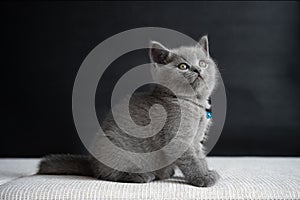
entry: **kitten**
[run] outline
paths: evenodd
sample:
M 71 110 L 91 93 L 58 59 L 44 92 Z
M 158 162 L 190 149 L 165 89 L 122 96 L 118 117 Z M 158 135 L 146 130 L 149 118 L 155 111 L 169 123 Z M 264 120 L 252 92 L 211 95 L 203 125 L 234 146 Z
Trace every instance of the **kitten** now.
M 152 69 L 152 74 L 154 81 L 170 87 L 163 87 L 158 84 L 151 93 L 134 93 L 130 98 L 129 110 L 132 119 L 125 118 L 123 110 L 124 106 L 121 102 L 116 108 L 117 117 L 125 120 L 124 125 L 128 124 L 125 130 L 130 130 L 130 124 L 128 120 L 133 120 L 137 125 L 144 126 L 150 123 L 149 112 L 150 107 L 155 104 L 162 105 L 166 111 L 167 115 L 166 121 L 162 129 L 156 134 L 150 137 L 144 138 L 140 138 L 129 135 L 117 126 L 111 112 L 108 115 L 101 126 L 107 138 L 115 145 L 127 151 L 142 153 L 157 151 L 169 143 L 177 134 L 179 123 L 181 123 L 185 130 L 179 139 L 184 144 L 187 140 L 192 141 L 180 157 L 170 164 L 160 169 L 154 171 L 143 173 L 133 173 L 115 170 L 105 165 L 92 156 L 60 155 L 51 155 L 44 158 L 40 163 L 38 174 L 72 174 L 92 176 L 99 179 L 124 182 L 135 182 L 140 183 L 149 182 L 156 179 L 165 179 L 174 176 L 174 168 L 177 167 L 181 170 L 186 180 L 191 184 L 197 186 L 205 187 L 214 185 L 219 178 L 218 172 L 209 169 L 205 157 L 205 151 L 202 143 L 205 139 L 211 122 L 210 116 L 207 112 L 210 107 L 209 98 L 216 84 L 216 65 L 209 54 L 208 36 L 203 36 L 196 46 L 184 46 L 173 49 L 169 49 L 157 42 L 152 42 L 150 49 L 150 58 L 153 63 Z M 95 151 L 97 155 L 97 149 L 101 149 L 99 138 L 95 140 Z M 171 152 L 177 153 L 178 147 L 172 147 Z M 179 79 L 183 76 L 189 85 Z M 190 87 L 194 88 L 194 93 L 187 89 Z M 176 92 L 181 95 L 175 96 L 172 91 Z M 114 159 L 118 162 L 112 155 L 107 155 Z M 185 110 L 180 113 L 180 108 Z M 197 133 L 193 137 L 193 131 Z M 179 115 L 183 115 L 181 119 Z M 130 157 L 128 161 L 131 162 Z

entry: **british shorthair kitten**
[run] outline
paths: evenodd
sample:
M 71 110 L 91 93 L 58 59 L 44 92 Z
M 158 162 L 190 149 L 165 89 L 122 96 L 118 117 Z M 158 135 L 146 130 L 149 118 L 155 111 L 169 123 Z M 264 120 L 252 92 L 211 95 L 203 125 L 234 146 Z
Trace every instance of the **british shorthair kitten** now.
M 185 128 L 180 139 L 184 143 L 188 140 L 192 141 L 183 153 L 172 163 L 160 169 L 154 171 L 142 173 L 133 173 L 116 170 L 105 165 L 92 156 L 74 155 L 53 155 L 47 156 L 41 161 L 38 174 L 71 174 L 92 176 L 98 179 L 125 182 L 145 183 L 157 179 L 166 179 L 174 176 L 174 168 L 177 167 L 181 170 L 187 182 L 196 186 L 205 187 L 214 185 L 219 178 L 219 176 L 217 172 L 208 168 L 205 156 L 205 151 L 202 143 L 208 135 L 209 128 L 212 119 L 209 111 L 210 107 L 209 99 L 216 84 L 216 76 L 217 66 L 210 56 L 208 40 L 207 36 L 203 36 L 196 46 L 182 46 L 178 48 L 169 49 L 158 42 L 151 42 L 150 53 L 150 59 L 152 62 L 152 74 L 154 81 L 158 83 L 154 90 L 150 93 L 145 93 L 135 94 L 130 97 L 130 114 L 133 121 L 140 126 L 146 126 L 150 120 L 148 111 L 152 105 L 157 104 L 162 105 L 165 109 L 167 114 L 167 118 L 164 126 L 158 133 L 150 137 L 144 138 L 139 138 L 127 134 L 117 126 L 111 112 L 108 115 L 101 126 L 107 137 L 112 143 L 127 151 L 144 153 L 156 151 L 168 144 L 177 134 L 179 123 Z M 121 111 L 123 107 L 122 103 L 116 107 L 118 117 L 122 118 L 125 113 Z M 175 96 L 172 91 L 159 85 L 160 83 L 171 88 L 181 94 Z M 180 150 L 174 145 L 171 150 L 173 152 Z M 194 91 L 192 94 L 188 88 L 192 87 Z M 130 122 L 125 130 L 130 130 Z M 186 81 L 182 82 L 180 77 L 184 77 Z M 185 110 L 180 113 L 180 108 Z M 186 116 L 179 117 L 182 113 Z M 196 131 L 196 135 L 190 134 Z M 97 152 L 97 141 L 95 147 Z

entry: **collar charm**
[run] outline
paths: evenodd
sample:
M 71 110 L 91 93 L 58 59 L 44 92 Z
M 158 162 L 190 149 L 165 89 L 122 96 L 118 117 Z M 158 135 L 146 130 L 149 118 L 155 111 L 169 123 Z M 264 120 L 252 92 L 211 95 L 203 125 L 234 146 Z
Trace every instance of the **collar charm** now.
M 211 119 L 212 118 L 212 114 L 211 111 L 206 110 L 206 117 L 207 119 Z

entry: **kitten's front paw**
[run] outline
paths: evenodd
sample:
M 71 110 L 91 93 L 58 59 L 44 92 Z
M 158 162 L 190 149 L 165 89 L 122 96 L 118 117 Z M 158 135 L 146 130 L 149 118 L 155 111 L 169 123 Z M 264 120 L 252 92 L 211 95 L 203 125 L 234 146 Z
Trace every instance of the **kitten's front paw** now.
M 210 170 L 206 176 L 204 176 L 204 187 L 208 187 L 212 186 L 220 179 L 220 175 L 214 170 Z
M 208 187 L 212 186 L 220 179 L 220 175 L 215 171 L 214 170 L 210 170 L 206 175 L 201 177 L 194 181 L 192 181 L 192 184 L 199 187 Z

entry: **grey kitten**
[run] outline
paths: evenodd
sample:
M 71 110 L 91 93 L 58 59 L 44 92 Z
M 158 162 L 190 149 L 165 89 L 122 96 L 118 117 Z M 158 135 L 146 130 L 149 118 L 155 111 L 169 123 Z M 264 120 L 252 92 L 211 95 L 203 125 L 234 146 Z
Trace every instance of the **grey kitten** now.
M 216 65 L 209 54 L 208 36 L 203 36 L 196 46 L 184 46 L 173 49 L 169 49 L 157 42 L 152 42 L 150 50 L 150 58 L 153 63 L 152 69 L 152 74 L 154 81 L 169 87 L 163 87 L 158 84 L 150 93 L 134 93 L 129 99 L 129 108 L 131 119 L 123 113 L 124 106 L 121 102 L 116 108 L 117 117 L 124 120 L 123 126 L 127 124 L 126 131 L 131 129 L 129 120 L 133 120 L 137 125 L 144 126 L 150 124 L 149 110 L 152 105 L 157 104 L 162 105 L 166 111 L 167 115 L 166 121 L 162 129 L 156 134 L 150 137 L 141 138 L 126 134 L 115 122 L 111 112 L 108 115 L 101 126 L 106 135 L 105 136 L 115 145 L 127 151 L 142 153 L 157 151 L 169 143 L 176 136 L 180 122 L 183 125 L 184 131 L 178 139 L 184 145 L 188 144 L 186 151 L 183 152 L 179 158 L 167 166 L 150 172 L 138 173 L 121 171 L 110 168 L 91 156 L 61 155 L 51 155 L 44 158 L 40 163 L 38 174 L 72 174 L 92 176 L 99 179 L 124 182 L 135 182 L 140 183 L 149 182 L 156 179 L 166 179 L 174 176 L 174 168 L 178 167 L 184 175 L 186 180 L 191 184 L 197 186 L 205 187 L 214 185 L 219 178 L 218 172 L 209 169 L 205 157 L 205 151 L 202 143 L 205 139 L 212 120 L 207 115 L 207 109 L 211 109 L 208 101 L 216 84 Z M 98 152 L 100 156 L 101 138 L 96 138 L 94 148 L 96 157 Z M 136 161 L 128 159 L 128 163 L 134 163 L 129 170 L 133 171 L 135 166 Z M 175 145 L 169 152 L 177 153 L 178 149 Z M 107 155 L 118 164 L 117 158 L 107 154 Z M 181 81 L 182 75 L 186 79 L 189 85 Z M 191 86 L 196 93 L 190 92 L 189 87 Z M 162 159 L 167 159 L 169 155 L 162 155 Z M 173 91 L 180 95 L 175 96 Z M 181 122 L 179 115 L 184 120 Z M 161 120 L 157 114 L 157 120 Z M 172 87 L 172 91 L 167 89 Z M 183 113 L 181 109 L 185 109 Z M 193 131 L 197 134 L 193 135 Z

